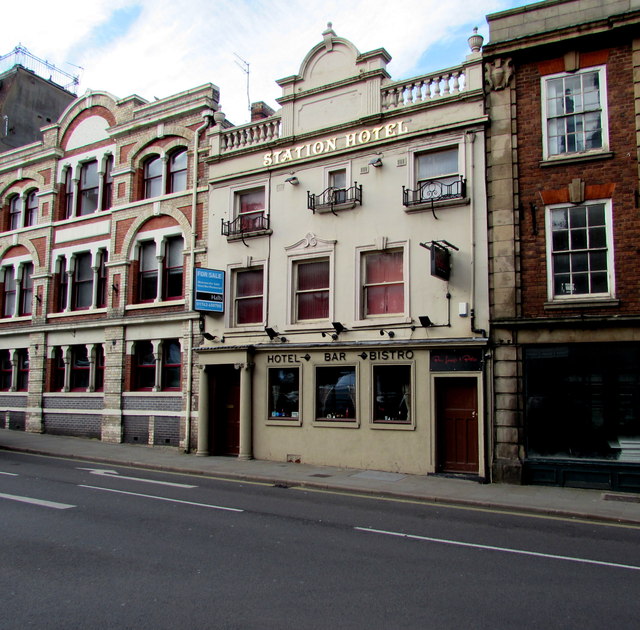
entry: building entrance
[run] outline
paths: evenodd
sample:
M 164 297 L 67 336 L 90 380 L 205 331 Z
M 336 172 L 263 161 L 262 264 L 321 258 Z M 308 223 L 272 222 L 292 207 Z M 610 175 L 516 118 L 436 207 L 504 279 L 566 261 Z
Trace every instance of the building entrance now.
M 240 372 L 231 365 L 216 367 L 211 374 L 211 426 L 209 452 L 213 455 L 239 455 L 240 401 Z
M 436 467 L 438 472 L 453 473 L 479 473 L 478 436 L 478 411 L 477 380 L 473 378 L 436 378 L 435 383 L 435 389 L 437 422 L 436 427 L 437 439 Z

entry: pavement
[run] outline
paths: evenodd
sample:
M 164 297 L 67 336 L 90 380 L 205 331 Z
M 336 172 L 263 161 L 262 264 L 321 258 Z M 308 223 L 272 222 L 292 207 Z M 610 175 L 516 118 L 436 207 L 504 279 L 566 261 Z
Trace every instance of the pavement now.
M 107 443 L 96 440 L 34 433 L 0 428 L 0 450 L 20 452 L 65 458 L 109 466 L 126 466 L 151 470 L 191 474 L 223 479 L 242 480 L 289 487 L 302 487 L 363 495 L 434 503 L 444 505 L 553 517 L 579 519 L 609 523 L 640 526 L 640 495 L 599 490 L 501 484 L 482 484 L 472 480 L 431 475 L 414 475 L 292 463 L 257 460 L 244 461 L 233 457 L 201 456 L 185 453 L 180 449 L 170 447 Z M 2 457 L 0 452 L 0 472 L 2 468 Z

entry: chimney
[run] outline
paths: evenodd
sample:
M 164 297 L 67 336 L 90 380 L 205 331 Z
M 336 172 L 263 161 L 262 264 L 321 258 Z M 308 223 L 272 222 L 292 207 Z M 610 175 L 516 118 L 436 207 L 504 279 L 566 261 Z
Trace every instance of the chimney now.
M 259 101 L 251 104 L 251 122 L 253 122 L 267 118 L 273 115 L 275 111 L 263 101 Z

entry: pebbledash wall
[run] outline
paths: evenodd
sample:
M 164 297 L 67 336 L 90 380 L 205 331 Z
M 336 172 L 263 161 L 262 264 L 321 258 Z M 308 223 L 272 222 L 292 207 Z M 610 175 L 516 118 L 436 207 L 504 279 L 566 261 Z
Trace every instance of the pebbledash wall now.
M 193 392 L 192 347 L 199 342 L 200 331 L 190 302 L 192 268 L 203 260 L 207 223 L 202 138 L 217 106 L 218 89 L 209 84 L 150 103 L 136 96 L 120 100 L 104 92 L 89 92 L 73 101 L 55 123 L 43 129 L 43 140 L 0 154 L 0 304 L 0 426 L 59 434 L 99 438 L 106 441 L 190 446 L 196 401 Z
M 219 123 L 208 131 L 209 219 L 206 266 L 223 281 L 224 312 L 204 314 L 207 340 L 197 349 L 200 368 L 198 453 L 356 467 L 408 473 L 461 473 L 484 479 L 491 459 L 487 413 L 490 385 L 486 365 L 488 317 L 484 97 L 479 35 L 471 37 L 472 52 L 460 66 L 401 82 L 392 82 L 385 67 L 391 58 L 383 48 L 363 54 L 329 27 L 302 62 L 298 74 L 278 81 L 283 90 L 279 112 L 247 125 L 225 129 Z M 438 270 L 432 273 L 431 254 L 437 255 Z

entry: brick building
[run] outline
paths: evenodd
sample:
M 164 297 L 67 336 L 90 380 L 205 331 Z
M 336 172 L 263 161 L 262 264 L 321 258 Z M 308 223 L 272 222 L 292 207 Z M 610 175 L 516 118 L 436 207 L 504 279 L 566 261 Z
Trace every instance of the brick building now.
M 490 40 L 484 49 L 487 96 L 491 125 L 487 143 L 491 318 L 494 350 L 493 475 L 496 480 L 637 490 L 640 486 L 640 266 L 637 243 L 640 233 L 638 153 L 640 133 L 640 5 L 634 1 L 551 0 L 488 16 Z
M 197 316 L 191 309 L 191 275 L 200 261 L 207 227 L 202 138 L 218 102 L 218 89 L 209 84 L 150 103 L 136 96 L 118 100 L 108 93 L 90 91 L 70 103 L 58 118 L 42 129 L 42 140 L 0 154 L 0 426 L 59 434 L 99 438 L 103 440 L 189 446 L 195 405 L 191 349 L 200 337 Z

